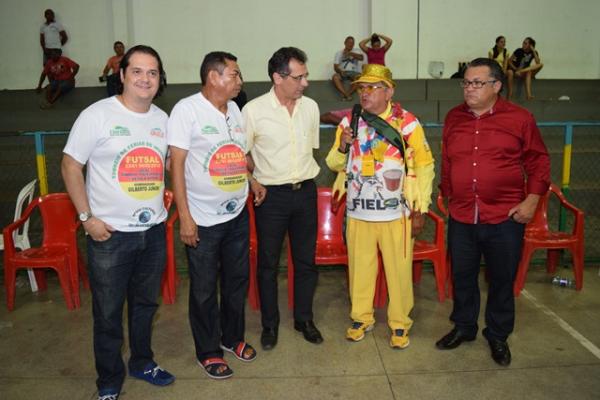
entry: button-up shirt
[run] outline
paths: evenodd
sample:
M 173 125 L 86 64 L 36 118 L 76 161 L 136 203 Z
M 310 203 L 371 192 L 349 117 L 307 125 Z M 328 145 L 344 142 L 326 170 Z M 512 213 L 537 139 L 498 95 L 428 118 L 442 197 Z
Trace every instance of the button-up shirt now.
M 444 197 L 448 197 L 449 212 L 452 218 L 463 223 L 486 223 L 495 224 L 507 220 L 509 210 L 524 200 L 526 193 L 543 195 L 547 192 L 550 182 L 550 160 L 547 150 L 533 116 L 530 112 L 499 97 L 491 111 L 479 116 L 472 112 L 465 103 L 454 108 L 447 114 L 443 129 L 442 146 L 442 177 L 440 188 Z
M 247 136 L 247 150 L 251 153 L 255 166 L 253 173 L 254 177 L 263 185 L 277 185 L 301 182 L 305 180 L 314 178 L 319 172 L 320 168 L 313 157 L 313 149 L 319 149 L 319 111 L 317 103 L 313 100 L 304 96 L 297 100 L 291 115 L 287 108 L 279 102 L 272 88 L 269 92 L 247 103 L 242 111 L 245 131 Z

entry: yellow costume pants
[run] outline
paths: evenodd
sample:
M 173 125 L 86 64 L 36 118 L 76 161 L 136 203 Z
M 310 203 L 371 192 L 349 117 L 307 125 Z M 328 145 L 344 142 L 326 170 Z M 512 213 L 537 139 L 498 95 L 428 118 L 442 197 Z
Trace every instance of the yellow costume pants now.
M 379 247 L 382 254 L 389 295 L 388 316 L 388 325 L 393 330 L 400 329 L 409 330 L 412 325 L 412 321 L 408 316 L 414 305 L 412 278 L 412 264 L 413 242 L 411 238 L 411 219 L 405 218 L 384 222 L 369 222 L 355 219 L 349 217 L 347 223 L 347 239 L 349 270 L 349 282 L 350 298 L 352 303 L 350 316 L 355 321 L 371 324 L 375 323 L 373 304 L 378 267 L 377 255 Z

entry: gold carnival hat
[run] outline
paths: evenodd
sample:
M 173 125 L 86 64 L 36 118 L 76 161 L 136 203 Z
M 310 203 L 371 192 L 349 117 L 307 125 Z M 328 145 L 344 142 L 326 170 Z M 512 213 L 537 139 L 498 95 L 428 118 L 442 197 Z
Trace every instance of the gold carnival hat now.
M 367 64 L 363 66 L 361 75 L 353 82 L 353 84 L 362 83 L 372 83 L 383 82 L 390 88 L 395 86 L 390 69 L 385 66 L 377 64 Z

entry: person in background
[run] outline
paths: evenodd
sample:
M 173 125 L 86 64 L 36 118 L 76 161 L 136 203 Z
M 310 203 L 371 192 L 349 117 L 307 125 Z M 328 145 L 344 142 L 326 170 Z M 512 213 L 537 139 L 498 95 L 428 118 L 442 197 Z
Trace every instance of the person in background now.
M 100 82 L 106 81 L 106 84 L 108 97 L 115 95 L 117 91 L 119 84 L 120 79 L 119 74 L 119 65 L 124 54 L 125 50 L 124 44 L 120 41 L 116 41 L 113 46 L 114 51 L 115 55 L 110 57 L 107 62 L 102 72 L 102 74 L 99 78 Z M 112 72 L 110 75 L 108 74 L 111 70 Z
M 495 60 L 501 66 L 503 73 L 507 73 L 508 64 L 510 56 L 506 48 L 506 40 L 504 36 L 498 36 L 495 41 L 495 44 L 493 48 L 489 50 L 488 54 L 488 58 Z
M 531 36 L 524 39 L 521 48 L 517 49 L 509 60 L 507 72 L 507 78 L 508 90 L 507 99 L 511 100 L 514 86 L 514 79 L 519 78 L 524 80 L 526 95 L 526 99 L 530 100 L 534 98 L 532 94 L 532 80 L 540 71 L 543 67 L 538 51 L 535 49 L 536 41 Z
M 435 344 L 439 350 L 453 350 L 464 342 L 475 340 L 478 330 L 478 319 L 480 308 L 480 293 L 478 279 L 482 255 L 485 262 L 489 285 L 485 315 L 485 329 L 481 332 L 488 342 L 493 360 L 502 367 L 511 364 L 511 355 L 507 341 L 514 328 L 515 312 L 513 285 L 520 259 L 525 225 L 534 215 L 540 197 L 549 189 L 550 159 L 533 115 L 529 111 L 499 97 L 505 79 L 499 63 L 488 58 L 478 58 L 470 62 L 461 83 L 465 102 L 449 111 L 445 119 L 442 137 L 442 162 L 440 192 L 448 202 L 449 217 L 448 226 L 448 247 L 451 259 L 454 294 L 453 310 L 450 319 L 454 324 L 453 329 Z
M 393 43 L 392 39 L 380 33 L 373 33 L 370 37 L 363 39 L 359 44 L 360 49 L 367 55 L 367 60 L 368 64 L 376 64 L 385 65 L 385 55 Z M 381 39 L 382 39 L 386 42 L 382 47 Z M 367 44 L 370 40 L 371 46 L 372 47 L 368 47 Z
M 44 66 L 50 57 L 50 51 L 54 49 L 62 50 L 62 46 L 66 44 L 68 40 L 67 34 L 63 25 L 55 20 L 55 15 L 52 9 L 46 9 L 44 15 L 46 20 L 40 29 L 40 44 L 43 50 L 43 64 Z
M 344 48 L 335 54 L 333 67 L 335 72 L 332 77 L 332 81 L 337 91 L 342 95 L 342 99 L 346 101 L 351 101 L 355 89 L 353 85 L 350 86 L 349 90 L 346 90 L 343 82 L 347 80 L 351 82 L 361 73 L 362 63 L 364 56 L 359 49 L 355 48 L 354 49 L 355 41 L 352 36 L 348 36 L 344 42 Z
M 40 104 L 40 108 L 45 109 L 52 107 L 56 100 L 70 91 L 75 87 L 75 77 L 79 70 L 79 65 L 69 58 L 61 56 L 61 49 L 51 49 L 49 52 L 50 57 L 44 66 L 43 70 L 40 77 L 36 92 L 40 93 L 42 90 L 42 85 L 48 76 L 49 83 L 45 89 L 45 100 Z
M 158 308 L 158 300 L 166 259 L 165 221 L 168 213 L 164 205 L 164 162 L 167 149 L 167 114 L 153 104 L 153 99 L 162 93 L 164 70 L 158 53 L 149 46 L 139 45 L 130 49 L 123 57 L 120 67 L 121 86 L 119 95 L 98 101 L 87 108 L 77 118 L 67 140 L 61 167 L 64 182 L 86 234 L 89 278 L 92 295 L 93 333 L 94 352 L 97 375 L 98 400 L 118 400 L 127 372 L 121 354 L 124 343 L 123 326 L 123 311 L 127 301 L 129 350 L 128 371 L 130 376 L 158 386 L 174 383 L 175 377 L 155 363 L 151 344 L 153 320 Z

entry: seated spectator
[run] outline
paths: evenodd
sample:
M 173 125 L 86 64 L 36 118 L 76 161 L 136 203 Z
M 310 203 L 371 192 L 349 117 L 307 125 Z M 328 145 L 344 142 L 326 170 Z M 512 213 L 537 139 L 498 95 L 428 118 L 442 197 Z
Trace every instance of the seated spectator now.
M 392 44 L 392 39 L 382 34 L 373 33 L 370 37 L 363 39 L 359 44 L 360 49 L 367 55 L 368 64 L 376 64 L 385 65 L 385 53 L 388 51 Z M 385 40 L 385 43 L 382 48 L 381 39 Z M 371 46 L 372 47 L 368 47 L 367 44 L 370 40 Z
M 106 82 L 108 97 L 110 97 L 117 94 L 117 90 L 119 85 L 120 79 L 119 71 L 121 59 L 122 59 L 125 51 L 125 45 L 120 41 L 116 41 L 113 46 L 114 52 L 116 54 L 108 59 L 103 71 L 101 77 L 99 77 L 100 82 Z M 108 76 L 109 71 L 113 72 Z
M 66 94 L 75 87 L 75 77 L 79 69 L 79 65 L 69 58 L 61 56 L 62 52 L 60 49 L 52 49 L 50 53 L 50 57 L 43 69 L 36 90 L 38 93 L 42 91 L 42 85 L 47 76 L 50 83 L 46 87 L 45 101 L 39 106 L 44 109 L 50 108 L 60 96 Z
M 514 51 L 514 52 L 508 63 L 507 77 L 508 89 L 507 99 L 511 100 L 514 84 L 514 77 L 524 79 L 526 94 L 526 99 L 530 100 L 534 98 L 531 88 L 531 81 L 535 76 L 543 67 L 539 54 L 535 49 L 536 42 L 532 37 L 526 37 L 522 44 L 522 47 Z M 535 64 L 531 65 L 534 60 Z
M 506 48 L 506 40 L 504 36 L 498 36 L 495 41 L 495 44 L 493 48 L 489 50 L 488 54 L 488 58 L 495 60 L 502 68 L 502 70 L 505 74 L 507 73 L 508 63 L 510 56 Z
M 351 85 L 349 90 L 347 91 L 344 86 L 344 81 L 347 80 L 351 82 L 355 80 L 361 72 L 364 56 L 359 49 L 354 48 L 355 41 L 352 36 L 348 36 L 344 42 L 344 48 L 336 53 L 334 61 L 334 67 L 335 73 L 332 78 L 335 87 L 342 96 L 343 100 L 352 101 L 352 94 L 356 89 Z
M 320 115 L 320 122 L 323 124 L 329 124 L 337 126 L 342 120 L 346 116 L 351 115 L 352 109 L 350 108 L 346 108 L 344 109 L 328 111 Z

